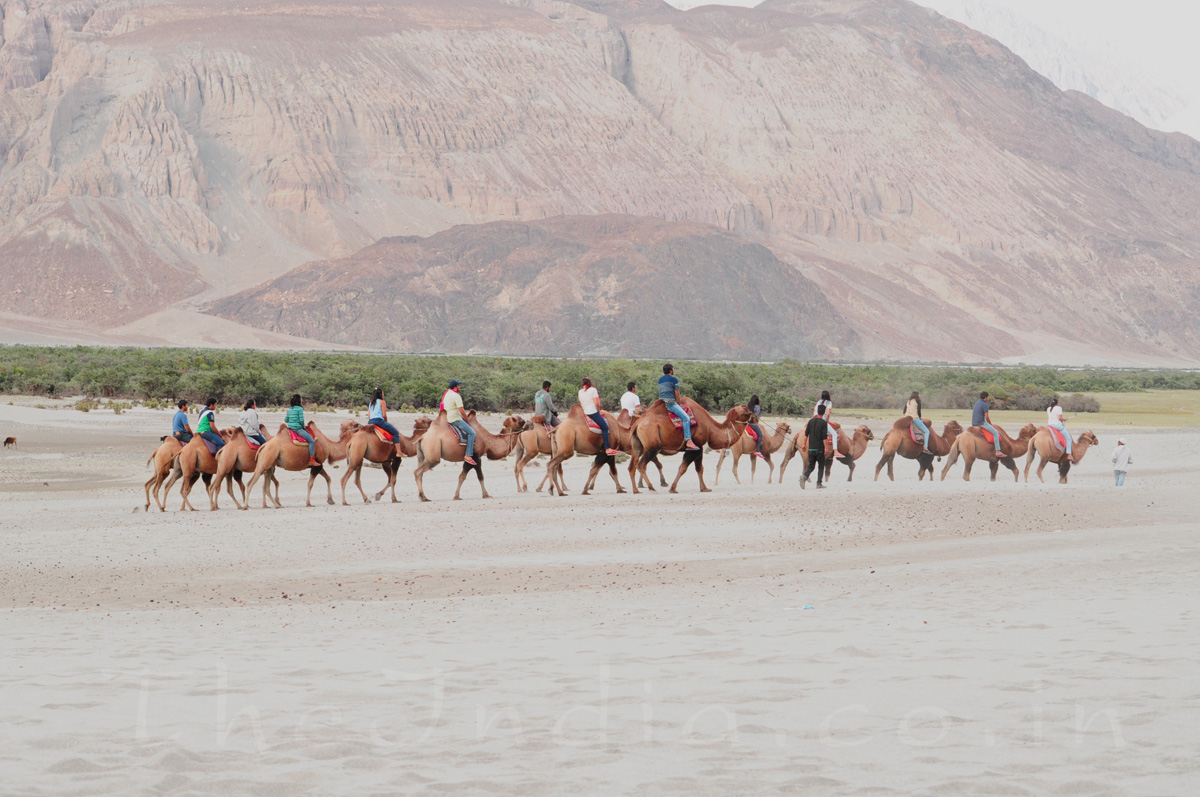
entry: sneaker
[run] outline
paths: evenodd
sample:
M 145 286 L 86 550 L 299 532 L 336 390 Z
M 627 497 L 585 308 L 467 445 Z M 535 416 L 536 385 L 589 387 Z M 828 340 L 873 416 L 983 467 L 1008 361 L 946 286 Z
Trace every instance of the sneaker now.
M 825 485 L 819 482 L 815 485 L 817 489 L 825 489 Z
M 477 466 L 476 460 L 472 457 L 465 457 L 464 460 L 465 463 L 472 466 Z

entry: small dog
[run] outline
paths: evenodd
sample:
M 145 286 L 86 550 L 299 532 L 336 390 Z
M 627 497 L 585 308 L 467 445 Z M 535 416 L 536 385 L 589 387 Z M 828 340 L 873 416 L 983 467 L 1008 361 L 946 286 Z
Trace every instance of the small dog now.
M 17 440 L 15 437 L 10 436 L 5 439 L 3 445 L 5 447 L 15 447 Z

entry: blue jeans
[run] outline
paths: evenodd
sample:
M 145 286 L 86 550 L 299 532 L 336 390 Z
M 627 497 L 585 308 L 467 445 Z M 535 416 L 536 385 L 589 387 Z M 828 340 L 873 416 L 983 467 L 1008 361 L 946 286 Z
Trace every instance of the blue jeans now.
M 1115 478 L 1115 485 L 1119 487 L 1123 486 L 1126 475 L 1126 471 L 1114 470 Z
M 611 447 L 609 441 L 609 427 L 601 412 L 589 414 L 587 417 L 594 421 L 599 426 L 602 436 L 603 446 L 606 452 Z
M 304 429 L 290 429 L 308 442 L 309 454 L 310 458 L 315 458 L 315 441 L 312 435 Z
M 467 441 L 465 457 L 472 458 L 474 454 L 474 447 L 476 434 L 472 427 L 465 421 L 460 420 L 451 423 L 452 426 L 459 430 L 465 435 Z
M 206 431 L 199 434 L 203 439 L 214 445 L 218 452 L 226 443 L 216 432 L 210 431 Z
M 664 400 L 666 408 L 668 411 L 681 419 L 685 441 L 691 440 L 691 419 L 680 405 L 675 400 Z
M 382 429 L 392 435 L 393 443 L 398 442 L 399 438 L 399 432 L 395 427 L 385 420 L 379 418 L 368 420 L 368 425 L 373 425 Z
M 262 445 L 266 443 L 266 438 L 260 433 L 246 435 L 248 438 L 254 440 L 257 444 Z
M 928 426 L 921 419 L 913 418 L 911 422 L 913 426 L 920 430 L 924 437 L 924 448 L 928 449 L 930 437 L 930 431 Z
M 1061 422 L 1053 422 L 1048 424 L 1050 427 L 1062 432 L 1065 440 L 1066 452 L 1069 457 L 1072 453 L 1073 441 L 1071 436 L 1067 431 Z
M 762 444 L 762 430 L 760 425 L 756 423 L 750 423 L 749 425 L 754 431 L 757 436 L 756 445 L 756 452 L 761 454 Z
M 999 434 L 995 428 L 991 424 L 985 421 L 980 424 L 980 428 L 988 431 L 992 434 L 994 441 L 994 448 L 998 454 L 1001 450 L 1001 439 Z

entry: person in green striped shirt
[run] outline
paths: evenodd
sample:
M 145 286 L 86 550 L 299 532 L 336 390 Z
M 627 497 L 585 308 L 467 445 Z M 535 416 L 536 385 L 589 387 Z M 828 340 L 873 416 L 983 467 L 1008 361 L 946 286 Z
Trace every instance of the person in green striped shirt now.
M 315 459 L 315 440 L 305 427 L 305 420 L 301 397 L 299 394 L 294 394 L 289 401 L 291 405 L 285 416 L 285 423 L 289 429 L 307 441 L 310 459 L 308 465 L 312 467 L 319 467 L 321 463 Z
M 215 426 L 215 414 L 216 398 L 209 398 L 205 404 L 205 408 L 200 415 L 197 427 L 197 434 L 215 447 L 215 451 L 219 451 L 226 443 L 222 437 L 217 433 Z

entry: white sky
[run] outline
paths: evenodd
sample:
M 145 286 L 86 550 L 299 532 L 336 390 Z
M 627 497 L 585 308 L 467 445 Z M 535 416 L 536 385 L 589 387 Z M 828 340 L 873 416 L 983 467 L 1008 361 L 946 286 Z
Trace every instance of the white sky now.
M 1200 31 L 1200 3 L 1195 0 L 990 0 L 991 4 L 1007 8 L 1076 47 L 1094 50 L 1111 50 L 1148 77 L 1161 81 L 1165 85 L 1176 85 L 1192 96 L 1200 96 L 1200 48 L 1196 44 Z M 666 0 L 673 5 L 684 9 L 712 3 L 705 0 Z M 726 5 L 755 6 L 759 0 L 724 0 Z M 937 8 L 939 0 L 928 0 L 924 5 Z

